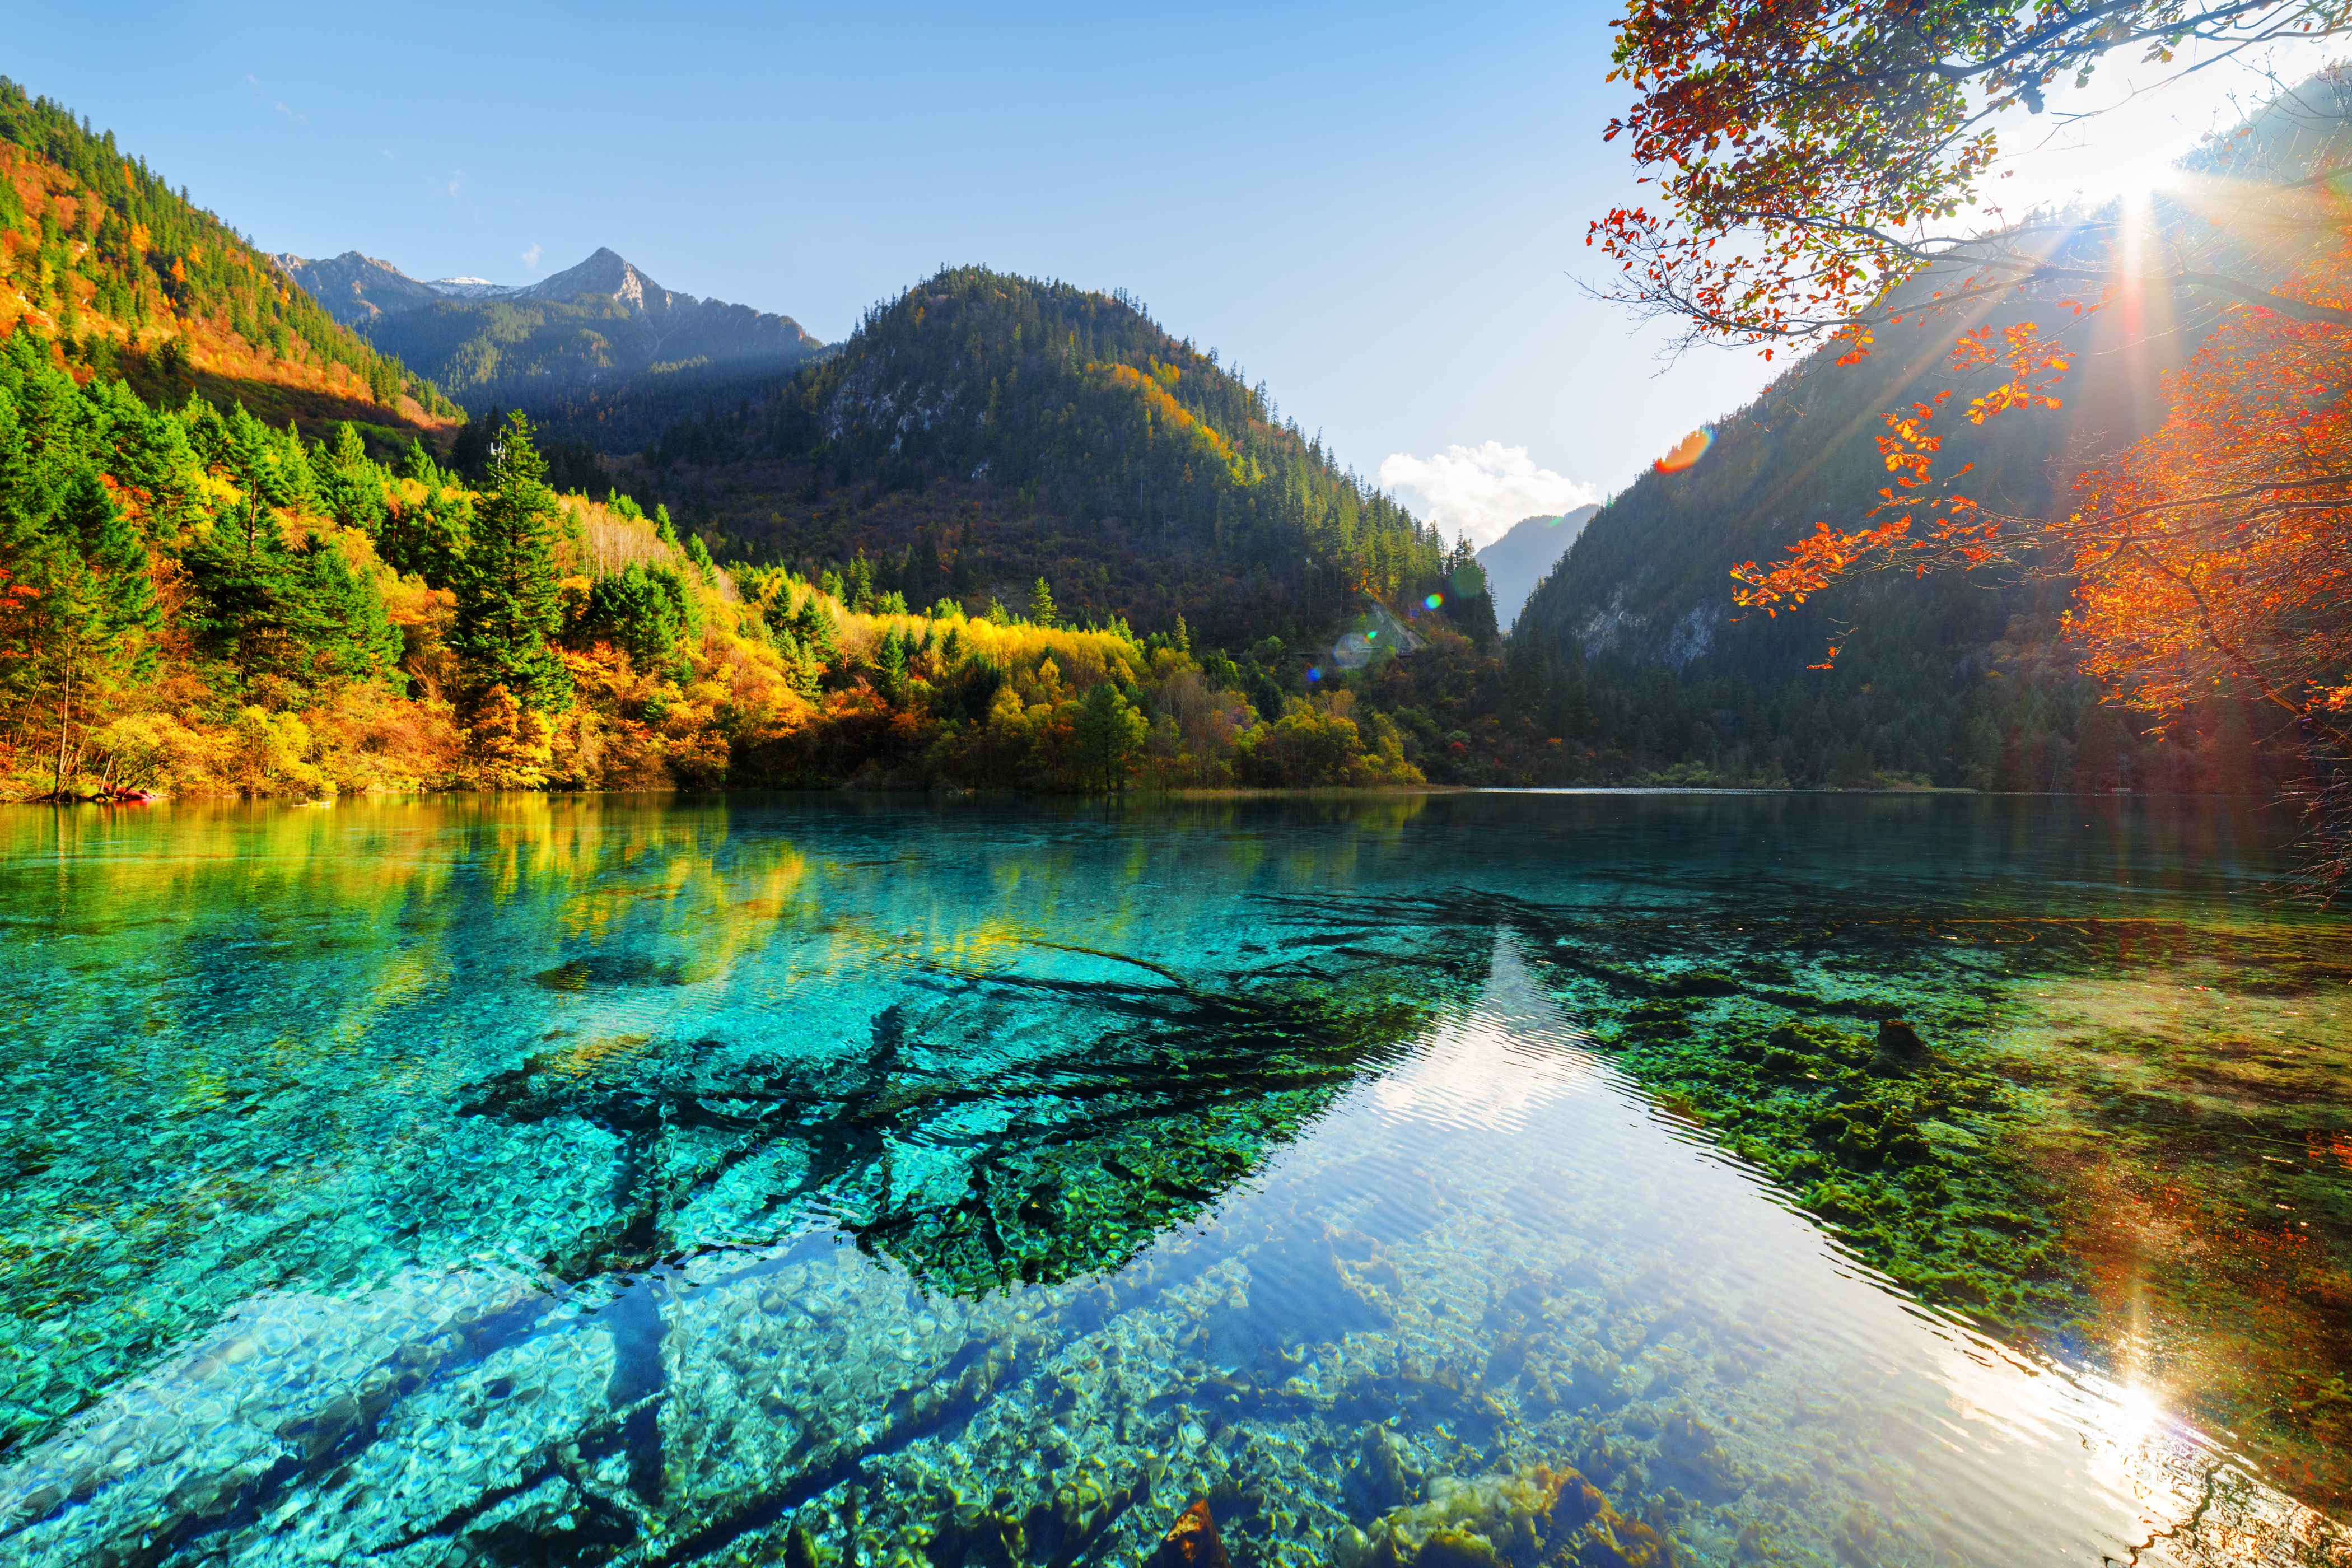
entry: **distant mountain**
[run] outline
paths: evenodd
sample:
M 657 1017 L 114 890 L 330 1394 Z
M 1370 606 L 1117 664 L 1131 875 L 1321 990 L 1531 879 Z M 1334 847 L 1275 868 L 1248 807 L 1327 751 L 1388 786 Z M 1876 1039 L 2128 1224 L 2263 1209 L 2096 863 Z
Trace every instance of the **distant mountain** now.
M 319 261 L 280 255 L 277 264 L 334 316 L 404 363 L 421 368 L 449 394 L 478 408 L 497 402 L 530 407 L 567 402 L 637 379 L 786 373 L 824 353 L 825 346 L 789 317 L 666 289 L 610 248 L 601 248 L 581 264 L 532 285 L 505 285 L 473 277 L 424 281 L 355 251 Z
M 1507 631 L 1535 587 L 1568 551 L 1586 525 L 1601 510 L 1598 505 L 1588 505 L 1559 515 L 1529 517 L 1517 523 L 1504 536 L 1476 552 L 1476 559 L 1486 571 L 1498 626 Z
M 351 251 L 329 259 L 310 262 L 285 253 L 272 258 L 281 270 L 299 283 L 328 313 L 343 325 L 363 329 L 383 316 L 433 303 L 441 297 L 431 287 L 405 275 L 389 262 Z

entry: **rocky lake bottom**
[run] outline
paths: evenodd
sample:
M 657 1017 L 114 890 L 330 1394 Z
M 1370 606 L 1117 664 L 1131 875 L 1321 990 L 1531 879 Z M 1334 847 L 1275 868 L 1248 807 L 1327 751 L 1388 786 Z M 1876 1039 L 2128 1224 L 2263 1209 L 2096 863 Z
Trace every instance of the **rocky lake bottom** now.
M 600 797 L 20 813 L 0 819 L 0 928 L 23 975 L 0 1055 L 0 1563 L 1048 1564 L 1187 1560 L 1170 1533 L 1203 1512 L 1238 1564 L 2352 1563 L 2352 946 L 2345 921 L 2282 897 L 2283 833 L 2240 803 L 1632 795 L 1501 795 L 1123 808 Z

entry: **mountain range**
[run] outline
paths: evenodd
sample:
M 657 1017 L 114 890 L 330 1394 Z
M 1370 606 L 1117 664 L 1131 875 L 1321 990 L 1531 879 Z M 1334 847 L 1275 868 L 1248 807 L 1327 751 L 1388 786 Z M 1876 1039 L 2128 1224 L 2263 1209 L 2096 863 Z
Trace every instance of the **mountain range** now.
M 956 602 L 962 615 L 1081 621 L 1198 651 L 1213 698 L 1239 693 L 1270 723 L 1304 701 L 1390 721 L 1410 763 L 1435 782 L 1475 784 L 1964 784 L 1994 788 L 2245 787 L 2246 721 L 2218 707 L 2157 749 L 2070 664 L 2058 633 L 2068 584 L 2053 576 L 1862 579 L 1771 619 L 1737 618 L 1727 572 L 1830 520 L 1847 525 L 1867 513 L 1885 474 L 1870 438 L 1880 415 L 1940 386 L 1951 328 L 1885 334 L 1858 367 L 1810 359 L 1713 428 L 1713 447 L 1687 471 L 1647 474 L 1596 513 L 1527 521 L 1488 551 L 1492 595 L 1459 549 L 1349 472 L 1264 395 L 1126 298 L 973 268 L 949 268 L 897 293 L 832 349 L 784 317 L 668 291 L 609 248 L 535 285 L 417 279 L 366 256 L 267 258 L 64 110 L 0 81 L 0 334 L 100 399 L 116 379 L 227 452 L 189 391 L 331 447 L 284 447 L 339 495 L 369 458 L 425 437 L 373 484 L 436 495 L 460 411 L 515 404 L 562 440 L 565 489 L 624 492 L 696 566 L 833 585 L 844 609 Z M 2105 314 L 2079 328 L 2084 363 L 2061 416 L 2021 416 L 1956 429 L 1946 458 L 1978 464 L 1970 490 L 2001 511 L 2043 515 L 2076 463 L 2148 426 L 2154 353 Z M 400 542 L 377 563 L 400 585 L 413 559 L 461 557 L 462 528 L 427 549 Z M 846 656 L 826 666 L 836 696 L 866 677 Z
M 529 405 L 565 400 L 635 381 L 784 373 L 824 354 L 826 347 L 790 317 L 667 289 L 615 251 L 601 247 L 581 263 L 535 283 L 506 286 L 474 277 L 421 280 L 383 260 L 352 251 L 320 260 L 279 254 L 275 263 L 336 319 L 478 412 L 495 403 Z

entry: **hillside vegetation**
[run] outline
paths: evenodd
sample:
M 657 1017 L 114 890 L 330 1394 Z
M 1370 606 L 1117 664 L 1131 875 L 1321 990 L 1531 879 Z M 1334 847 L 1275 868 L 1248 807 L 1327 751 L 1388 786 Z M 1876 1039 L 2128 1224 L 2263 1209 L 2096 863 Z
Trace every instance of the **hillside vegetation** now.
M 1285 698 L 1259 665 L 1193 657 L 1184 634 L 1139 639 L 1127 626 L 1067 627 L 1041 584 L 1022 615 L 902 614 L 893 601 L 853 608 L 836 579 L 812 585 L 782 567 L 719 570 L 703 546 L 624 496 L 557 498 L 520 415 L 500 433 L 479 488 L 464 485 L 419 438 L 392 465 L 372 459 L 353 426 L 315 444 L 200 398 L 155 407 L 118 379 L 75 380 L 37 330 L 20 324 L 0 349 L 0 787 L 15 798 L 221 792 L 313 797 L 352 789 L 1004 785 L 1098 791 L 1133 784 L 1418 783 L 1393 723 L 1357 710 L 1348 690 Z
M 28 327 L 43 335 L 78 381 L 124 375 L 152 398 L 201 390 L 218 401 L 241 400 L 273 425 L 291 417 L 315 435 L 334 422 L 354 420 L 383 429 L 385 440 L 456 425 L 464 416 L 436 387 L 344 330 L 242 237 L 117 146 L 112 132 L 94 133 L 65 110 L 0 77 L 0 334 Z
M 2015 790 L 2140 789 L 2232 792 L 2270 787 L 2282 763 L 2258 754 L 2254 724 L 2242 702 L 2217 695 L 2156 745 L 2147 720 L 2110 706 L 2062 637 L 2072 581 L 2032 570 L 1915 578 L 1909 572 L 1849 579 L 1801 605 L 1745 616 L 1732 603 L 1731 567 L 1773 554 L 1824 520 L 1843 525 L 1867 514 L 1891 479 L 1875 440 L 1883 414 L 1956 386 L 1945 362 L 1958 322 L 1882 328 L 1870 357 L 1842 367 L 1831 350 L 1811 356 L 1747 407 L 1710 426 L 1711 445 L 1687 469 L 1647 472 L 1598 513 L 1522 610 L 1514 637 L 1640 712 L 1629 730 L 1587 731 L 1588 776 L 1801 784 L 1921 784 Z M 2061 406 L 1976 425 L 1950 416 L 1942 456 L 1950 472 L 1973 463 L 1965 489 L 1994 512 L 2038 518 L 2064 504 L 2076 468 L 2134 440 L 2156 423 L 2158 377 L 2195 346 L 2187 334 L 2154 341 L 2118 315 L 2096 315 L 2069 327 L 2076 363 Z M 2035 313 L 2028 300 L 2005 307 L 1995 326 Z
M 1068 613 L 1165 632 L 1181 617 L 1204 640 L 1234 647 L 1276 635 L 1295 647 L 1327 636 L 1369 596 L 1396 606 L 1423 600 L 1447 569 L 1445 542 L 1276 411 L 1268 396 L 1118 297 L 971 268 L 948 268 L 871 312 L 835 353 L 791 378 L 674 423 L 621 469 L 625 485 L 661 499 L 719 552 L 814 574 L 866 556 L 880 586 L 919 606 L 949 595 L 972 612 L 1045 576 Z

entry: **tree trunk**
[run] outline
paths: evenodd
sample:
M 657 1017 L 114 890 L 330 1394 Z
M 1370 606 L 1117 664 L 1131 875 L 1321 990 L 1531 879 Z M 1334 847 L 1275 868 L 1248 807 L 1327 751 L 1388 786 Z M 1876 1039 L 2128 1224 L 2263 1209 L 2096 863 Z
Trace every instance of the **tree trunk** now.
M 60 729 L 57 762 L 53 784 L 53 796 L 62 798 L 63 794 L 62 784 L 70 720 L 70 638 L 68 638 L 62 654 L 60 700 Z

